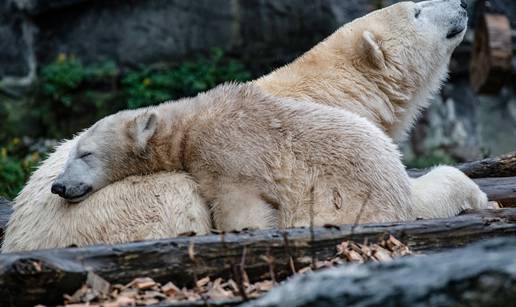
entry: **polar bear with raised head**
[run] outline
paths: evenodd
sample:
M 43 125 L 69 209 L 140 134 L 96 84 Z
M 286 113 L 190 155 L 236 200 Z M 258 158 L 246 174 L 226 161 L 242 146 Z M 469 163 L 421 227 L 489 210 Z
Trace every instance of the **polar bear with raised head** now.
M 305 106 L 310 103 L 329 106 L 348 111 L 344 117 L 353 117 L 352 113 L 364 117 L 390 137 L 399 140 L 406 134 L 419 113 L 427 104 L 431 95 L 439 89 L 440 83 L 446 76 L 449 59 L 453 50 L 463 38 L 467 20 L 463 2 L 456 0 L 445 1 L 403 2 L 369 14 L 346 25 L 294 62 L 254 82 L 256 86 L 275 96 L 285 98 L 289 104 L 295 103 L 291 98 Z M 161 195 L 167 195 L 166 200 L 159 203 L 179 212 L 186 207 L 203 208 L 204 202 L 198 193 L 196 184 L 188 176 L 173 172 L 148 175 L 144 177 L 134 176 L 106 186 L 78 204 L 72 205 L 55 195 L 49 193 L 52 182 L 63 169 L 64 160 L 77 149 L 71 149 L 77 138 L 57 149 L 31 178 L 21 194 L 15 199 L 15 211 L 7 229 L 4 250 L 43 248 L 65 246 L 71 242 L 78 244 L 112 243 L 108 238 L 114 230 L 100 227 L 84 230 L 66 226 L 82 222 L 96 224 L 95 214 L 119 216 L 120 220 L 112 223 L 121 223 L 130 217 L 119 212 L 117 208 L 126 206 L 127 191 L 135 187 L 131 179 L 144 178 L 148 186 L 156 186 L 168 181 L 171 192 L 179 189 L 182 193 L 169 192 L 162 188 Z M 399 185 L 406 194 L 399 196 L 386 211 L 380 206 L 366 214 L 360 221 L 424 218 L 452 216 L 462 209 L 485 207 L 486 197 L 470 179 L 456 169 L 449 167 L 438 167 L 427 175 L 417 179 L 409 179 L 403 174 Z M 216 198 L 212 207 L 216 225 L 225 229 L 231 228 L 306 225 L 306 206 L 285 206 L 282 210 L 294 210 L 291 214 L 278 212 L 280 205 L 274 197 L 264 194 L 260 196 L 262 206 L 256 205 L 257 217 L 263 217 L 264 223 L 248 223 L 249 217 L 254 215 L 254 208 L 236 211 Z M 152 220 L 158 212 L 146 209 L 146 204 L 155 203 L 157 198 L 144 187 L 137 193 L 138 199 L 131 202 L 130 209 L 134 212 L 148 212 Z M 128 228 L 119 241 L 172 236 L 178 232 L 170 227 L 162 225 L 168 232 L 148 232 L 147 236 L 137 235 Z M 235 204 L 246 199 L 246 188 L 224 185 L 225 195 Z M 342 222 L 352 220 L 353 210 L 348 211 L 345 218 L 334 221 L 332 211 L 319 210 L 319 223 Z M 56 215 L 46 214 L 49 206 L 56 212 L 83 208 L 84 212 L 97 212 L 89 216 L 59 214 L 67 218 L 55 219 Z M 322 203 L 334 202 L 334 207 L 343 212 L 348 195 L 338 192 Z M 204 224 L 208 215 L 201 208 L 185 228 L 193 228 L 196 223 Z M 300 183 L 306 190 L 319 174 L 313 170 Z M 40 237 L 34 233 L 51 229 L 43 243 L 37 243 Z M 289 155 L 281 154 L 274 163 L 288 159 Z M 88 241 L 74 239 L 80 235 L 92 237 Z M 288 180 L 288 175 L 278 177 L 280 181 Z M 53 192 L 66 194 L 56 186 Z M 53 229 L 39 226 L 52 223 Z M 205 191 L 209 199 L 213 199 L 211 191 Z M 279 190 L 278 195 L 294 195 Z M 199 232 L 207 231 L 209 226 L 204 225 Z M 245 160 L 241 166 L 244 171 L 248 166 Z M 301 202 L 299 200 L 290 200 L 289 204 Z M 230 89 L 233 95 L 240 90 Z M 391 180 L 396 180 L 398 175 L 393 174 Z M 16 247 L 13 242 L 24 242 Z M 144 221 L 135 219 L 135 225 Z M 225 216 L 233 218 L 226 222 Z M 360 187 L 356 193 L 364 192 Z M 257 91 L 256 87 L 246 90 Z M 180 233 L 185 227 L 178 227 Z M 70 240 L 63 240 L 66 235 Z
M 216 227 L 226 231 L 234 229 L 309 226 L 312 212 L 314 225 L 351 223 L 359 218 L 363 222 L 378 222 L 404 220 L 432 214 L 438 206 L 443 206 L 441 215 L 457 212 L 466 207 L 482 208 L 487 206 L 487 199 L 477 186 L 462 184 L 460 194 L 448 195 L 455 198 L 435 197 L 430 194 L 421 195 L 411 184 L 392 139 L 368 120 L 354 113 L 337 108 L 270 95 L 254 84 L 228 84 L 191 98 L 166 103 L 143 110 L 123 111 L 102 119 L 80 136 L 69 156 L 64 170 L 52 185 L 53 191 L 72 202 L 80 202 L 105 186 L 129 176 L 149 173 L 183 171 L 191 174 L 199 186 L 200 194 L 212 207 Z M 434 201 L 443 200 L 439 205 L 428 201 L 421 196 L 432 196 Z M 429 191 L 437 192 L 429 186 Z
M 466 31 L 468 18 L 464 1 L 454 0 L 438 0 L 440 1 L 403 2 L 378 10 L 343 26 L 326 39 L 293 62 L 256 81 L 256 84 L 274 96 L 293 98 L 345 109 L 366 118 L 379 127 L 395 140 L 401 140 L 411 128 L 421 111 L 428 106 L 431 97 L 439 91 L 442 83 L 447 77 L 449 63 L 452 53 L 462 40 Z

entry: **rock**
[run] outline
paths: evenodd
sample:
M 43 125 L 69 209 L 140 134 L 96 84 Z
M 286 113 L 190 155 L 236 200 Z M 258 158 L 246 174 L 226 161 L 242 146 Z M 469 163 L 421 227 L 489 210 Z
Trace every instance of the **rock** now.
M 12 203 L 8 200 L 4 198 L 0 197 L 0 243 L 3 241 L 4 231 L 7 225 L 9 218 L 11 215 L 13 211 L 12 207 Z
M 56 9 L 62 8 L 88 1 L 89 0 L 11 0 L 11 5 L 17 9 L 17 10 L 22 11 L 30 15 L 36 15 L 44 13 L 51 10 Z
M 502 152 L 513 151 L 516 147 L 516 100 L 513 92 L 506 87 L 498 96 L 480 96 L 476 107 L 477 111 L 475 120 L 478 124 L 479 143 L 487 150 L 489 154 L 494 155 Z
M 29 52 L 30 52 L 27 40 L 24 39 L 24 17 L 17 15 L 11 15 L 7 10 L 0 7 L 0 76 L 10 75 L 11 76 L 23 76 L 29 73 Z
M 460 162 L 480 159 L 486 156 L 498 155 L 516 150 L 516 140 L 514 132 L 516 128 L 516 101 L 513 89 L 506 87 L 497 95 L 475 95 L 465 76 L 464 78 L 457 78 L 446 84 L 441 94 L 436 96 L 430 106 L 424 113 L 411 134 L 408 142 L 404 143 L 402 147 L 407 161 L 411 161 L 415 156 L 430 156 L 438 150 L 444 151 L 455 160 Z
M 284 63 L 307 49 L 343 24 L 376 8 L 376 0 L 356 0 L 344 2 L 335 0 L 308 2 L 301 0 L 238 0 L 234 1 L 218 0 L 202 0 L 187 3 L 179 0 L 127 1 L 110 2 L 86 0 L 9 0 L 3 9 L 6 18 L 0 24 L 0 34 L 5 48 L 0 49 L 0 58 L 9 59 L 0 72 L 0 76 L 12 75 L 21 76 L 28 73 L 26 56 L 22 56 L 31 48 L 35 50 L 37 61 L 41 65 L 54 60 L 59 53 L 74 54 L 85 62 L 95 63 L 107 59 L 115 60 L 124 66 L 129 66 L 162 62 L 177 62 L 189 57 L 194 53 L 205 52 L 214 47 L 226 49 L 229 53 L 243 58 L 264 69 Z M 38 31 L 37 40 L 28 45 L 21 38 L 21 25 L 31 19 Z M 11 57 L 20 56 L 14 62 Z
M 315 1 L 293 0 L 203 0 L 186 2 L 181 0 L 115 1 L 72 0 L 4 0 L 0 5 L 0 91 L 14 97 L 22 95 L 35 79 L 36 68 L 55 60 L 59 53 L 72 54 L 86 63 L 96 63 L 113 59 L 122 69 L 143 65 L 150 65 L 162 62 L 174 64 L 215 47 L 222 48 L 230 55 L 240 58 L 258 76 L 291 60 L 314 45 L 343 24 L 378 8 L 398 2 L 397 0 L 335 0 Z M 416 128 L 411 143 L 403 146 L 407 157 L 428 154 L 438 148 L 459 161 L 479 158 L 487 153 L 496 154 L 516 149 L 516 139 L 509 129 L 514 127 L 515 102 L 504 94 L 482 97 L 473 95 L 466 82 L 473 39 L 474 18 L 470 18 L 470 28 L 463 43 L 456 51 L 451 63 L 451 77 L 447 92 L 438 97 Z M 491 7 L 507 14 L 516 28 L 516 2 L 511 0 L 490 0 Z M 473 16 L 476 0 L 467 0 L 469 15 Z M 513 78 L 516 73 L 516 58 L 513 62 Z M 514 89 L 505 89 L 511 96 Z

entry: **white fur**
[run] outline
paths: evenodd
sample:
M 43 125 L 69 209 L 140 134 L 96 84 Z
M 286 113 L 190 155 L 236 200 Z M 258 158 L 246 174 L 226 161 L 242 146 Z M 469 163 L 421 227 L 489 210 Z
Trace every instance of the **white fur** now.
M 175 174 L 163 173 L 150 176 L 133 176 L 112 184 L 78 204 L 71 204 L 50 192 L 50 185 L 64 167 L 66 159 L 78 139 L 74 139 L 59 146 L 31 177 L 28 183 L 14 201 L 14 211 L 6 229 L 2 252 L 65 247 L 73 244 L 80 246 L 102 243 L 120 243 L 138 240 L 166 238 L 175 236 L 181 233 L 192 231 L 201 234 L 208 233 L 211 224 L 207 207 L 198 194 L 198 186 L 189 176 L 179 173 Z
M 143 172 L 175 171 L 186 170 L 198 181 L 201 194 L 212 207 L 216 227 L 226 230 L 254 227 L 258 228 L 308 226 L 312 211 L 314 225 L 352 223 L 358 219 L 362 222 L 379 222 L 454 215 L 465 208 L 487 208 L 487 199 L 474 183 L 458 170 L 448 167 L 441 167 L 417 180 L 409 179 L 400 160 L 400 154 L 390 138 L 370 121 L 348 111 L 309 102 L 296 101 L 267 95 L 254 84 L 220 86 L 196 97 L 163 104 L 144 111 L 126 111 L 104 118 L 78 139 L 77 147 L 90 143 L 105 144 L 97 158 L 104 161 L 104 165 L 91 164 L 86 172 L 91 175 L 86 180 L 97 186 L 96 178 L 111 178 L 115 180 Z M 131 137 L 125 130 L 135 122 L 144 121 L 153 117 L 157 118 L 157 129 L 145 146 L 145 156 L 134 154 L 134 146 L 140 146 L 138 135 Z M 66 186 L 83 185 L 67 172 L 83 162 L 72 154 L 62 175 Z M 111 142 L 104 142 L 107 134 Z
M 451 53 L 462 39 L 464 33 L 451 40 L 445 40 L 445 34 L 460 7 L 460 0 L 445 1 L 405 2 L 372 13 L 344 26 L 326 40 L 292 63 L 254 82 L 258 86 L 274 96 L 332 106 L 360 115 L 379 127 L 392 139 L 402 139 L 447 75 L 447 67 Z M 76 244 L 108 243 L 169 236 L 191 229 L 200 233 L 208 230 L 208 216 L 195 184 L 186 175 L 170 173 L 129 178 L 105 187 L 76 206 L 70 205 L 49 192 L 51 183 L 63 169 L 65 157 L 69 154 L 79 155 L 85 150 L 77 147 L 73 153 L 68 142 L 53 153 L 34 175 L 15 201 L 15 212 L 6 233 L 4 250 L 47 248 Z M 298 178 L 295 185 L 276 191 L 275 197 L 258 193 L 244 182 L 223 182 L 217 195 L 208 195 L 212 203 L 215 222 L 225 229 L 251 227 L 265 228 L 271 225 L 300 226 L 309 224 L 309 211 L 317 212 L 316 223 L 354 222 L 356 207 L 343 216 L 335 213 L 345 211 L 350 197 L 342 191 L 322 193 L 319 188 L 335 185 L 335 178 L 327 177 L 322 180 L 316 180 L 320 174 L 307 169 L 302 178 Z M 417 179 L 409 179 L 398 171 L 391 173 L 389 181 L 399 187 L 384 193 L 402 193 L 403 207 L 394 206 L 392 199 L 382 192 L 374 197 L 360 222 L 376 220 L 392 220 L 451 216 L 465 208 L 485 208 L 486 197 L 472 181 L 457 170 L 449 167 L 438 167 L 427 175 Z M 160 220 L 157 211 L 148 210 L 157 200 L 148 188 L 167 183 L 167 187 L 159 195 L 168 195 L 162 206 L 181 211 L 190 208 L 196 212 L 193 219 L 186 222 L 179 218 L 163 220 L 155 226 L 163 230 L 152 236 L 139 235 L 147 227 L 145 220 L 137 219 L 131 227 L 119 228 L 130 216 L 124 208 L 129 205 L 121 200 L 133 190 L 132 180 L 144 180 L 149 185 L 137 185 L 130 207 L 134 214 Z M 287 151 L 268 162 L 281 166 L 269 175 L 277 183 L 291 180 L 292 158 Z M 377 143 L 365 157 L 370 160 L 385 156 L 399 166 L 399 158 L 395 148 L 390 155 L 378 149 Z M 374 131 L 376 136 L 366 142 L 389 144 L 389 137 Z M 381 169 L 383 165 L 373 163 L 367 180 L 379 180 L 373 168 Z M 239 159 L 237 166 L 243 170 L 249 167 L 252 156 L 247 159 Z M 268 126 L 272 129 L 282 129 L 281 122 L 273 118 Z M 330 207 L 314 208 L 312 196 L 319 203 L 331 203 Z M 250 205 L 244 210 L 236 209 L 247 199 Z M 414 9 L 423 9 L 419 19 L 414 19 Z M 136 138 L 136 144 L 147 144 L 148 138 Z M 348 186 L 360 194 L 363 185 Z M 90 225 L 87 231 L 76 227 L 82 223 Z M 278 198 L 291 205 L 279 207 Z M 98 144 L 90 144 L 92 151 L 99 151 Z M 175 229 L 167 228 L 171 221 L 178 224 Z M 104 143 L 109 145 L 112 139 L 106 136 Z M 54 223 L 55 216 L 67 216 Z M 354 123 L 352 115 L 343 115 Z M 136 150 L 140 156 L 145 157 L 145 152 Z

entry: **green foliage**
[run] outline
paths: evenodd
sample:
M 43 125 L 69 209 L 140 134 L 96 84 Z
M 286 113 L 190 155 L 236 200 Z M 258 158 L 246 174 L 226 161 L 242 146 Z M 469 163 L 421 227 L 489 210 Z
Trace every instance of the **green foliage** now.
M 209 89 L 220 83 L 228 81 L 245 81 L 250 79 L 251 75 L 240 62 L 225 58 L 223 51 L 215 48 L 208 57 L 200 56 L 194 61 L 187 61 L 176 67 L 157 69 L 144 68 L 129 71 L 122 75 L 115 62 L 109 61 L 92 65 L 85 65 L 79 59 L 61 53 L 54 62 L 42 68 L 33 104 L 30 108 L 32 116 L 42 128 L 36 130 L 45 132 L 40 136 L 59 138 L 68 137 L 73 133 L 90 125 L 103 116 L 124 109 L 141 107 L 160 103 L 167 100 L 190 96 Z
M 77 130 L 89 125 L 99 118 L 109 113 L 115 109 L 114 104 L 116 100 L 116 81 L 119 74 L 119 70 L 114 62 L 108 61 L 93 65 L 84 65 L 79 59 L 61 53 L 54 62 L 42 68 L 33 103 L 30 107 L 33 120 L 38 122 L 45 134 L 40 136 L 60 138 L 67 137 Z
M 118 74 L 118 69 L 115 63 L 110 60 L 100 64 L 88 66 L 84 66 L 79 60 L 74 57 L 68 57 L 64 54 L 60 54 L 55 62 L 48 65 L 42 69 L 40 74 L 41 81 L 40 86 L 42 95 L 46 96 L 66 107 L 72 107 L 73 97 L 85 82 L 99 81 L 111 77 L 116 77 Z
M 439 148 L 436 148 L 431 150 L 427 153 L 423 155 L 404 162 L 408 168 L 426 168 L 438 165 L 453 165 L 457 163 L 456 159 L 455 159 L 443 149 Z
M 42 158 L 40 154 L 36 152 L 36 153 L 29 154 L 22 158 L 18 157 L 21 146 L 19 138 L 14 138 L 4 147 L 0 147 L 0 195 L 9 199 L 13 199 L 22 188 L 24 184 L 29 177 L 34 167 L 40 162 Z
M 21 151 L 19 138 L 25 135 L 35 138 L 49 138 L 58 139 L 71 137 L 73 133 L 89 126 L 105 115 L 124 109 L 141 107 L 160 103 L 166 100 L 190 96 L 209 89 L 220 83 L 228 81 L 245 81 L 250 79 L 251 75 L 240 62 L 226 58 L 222 50 L 214 49 L 209 56 L 200 56 L 192 61 L 187 61 L 178 66 L 158 69 L 143 68 L 129 71 L 123 74 L 116 64 L 110 61 L 94 64 L 85 64 L 75 57 L 61 54 L 51 63 L 41 68 L 34 93 L 17 101 L 1 98 L 0 111 L 0 144 L 8 144 L 0 148 L 0 195 L 12 198 L 17 194 L 27 179 L 33 167 L 40 159 L 39 154 L 28 154 L 26 149 Z
M 160 103 L 164 101 L 194 95 L 202 91 L 206 91 L 220 83 L 227 81 L 246 81 L 251 79 L 251 75 L 242 64 L 234 60 L 224 61 L 224 53 L 219 49 L 214 49 L 209 57 L 200 57 L 195 61 L 186 62 L 173 69 L 161 70 L 144 69 L 139 71 L 131 71 L 122 79 L 122 83 L 128 108 L 137 108 Z

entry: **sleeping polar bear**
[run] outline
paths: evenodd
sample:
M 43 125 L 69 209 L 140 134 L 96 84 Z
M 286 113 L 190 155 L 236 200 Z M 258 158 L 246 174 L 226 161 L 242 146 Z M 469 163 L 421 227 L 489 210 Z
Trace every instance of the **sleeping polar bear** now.
M 323 105 L 340 108 L 344 118 L 352 118 L 369 128 L 388 151 L 396 169 L 386 180 L 402 194 L 382 198 L 382 192 L 373 196 L 383 204 L 369 201 L 368 212 L 362 216 L 360 222 L 450 216 L 465 208 L 478 208 L 486 206 L 486 197 L 471 180 L 454 168 L 440 167 L 418 179 L 408 179 L 404 173 L 399 171 L 399 154 L 388 144 L 390 140 L 371 124 L 375 125 L 391 138 L 400 139 L 407 132 L 421 110 L 446 76 L 448 62 L 452 52 L 464 35 L 467 18 L 462 2 L 458 1 L 428 1 L 415 4 L 410 2 L 402 3 L 377 11 L 344 26 L 327 39 L 293 63 L 255 82 L 244 89 L 224 88 L 235 96 L 247 91 L 259 96 L 256 86 L 275 96 L 287 100 L 294 99 L 307 108 Z M 15 212 L 6 232 L 4 251 L 62 246 L 73 242 L 79 245 L 94 243 L 107 243 L 127 241 L 142 238 L 133 234 L 130 228 L 125 228 L 127 233 L 118 239 L 108 241 L 111 229 L 92 227 L 86 232 L 66 229 L 62 225 L 77 224 L 78 220 L 71 218 L 58 218 L 56 213 L 78 207 L 93 214 L 89 217 L 82 217 L 81 222 L 97 225 L 97 216 L 110 216 L 104 212 L 118 212 L 112 216 L 120 215 L 119 208 L 128 206 L 137 213 L 156 200 L 144 187 L 137 193 L 140 197 L 127 205 L 126 191 L 119 187 L 134 186 L 127 178 L 117 183 L 108 185 L 79 204 L 71 205 L 48 191 L 52 182 L 62 170 L 63 162 L 73 150 L 65 143 L 41 166 L 15 201 Z M 228 200 L 228 207 L 208 189 L 204 188 L 203 196 L 213 202 L 213 213 L 216 226 L 225 229 L 248 227 L 287 227 L 306 224 L 306 206 L 288 206 L 298 202 L 290 199 L 285 206 L 276 200 L 285 198 L 262 194 L 256 203 L 256 210 L 237 210 L 230 206 L 246 199 L 248 187 L 225 185 L 223 190 Z M 162 176 L 171 176 L 171 183 L 188 187 L 179 195 L 172 193 L 162 205 L 178 212 L 188 207 L 204 208 L 203 199 L 196 193 L 197 185 L 181 173 L 169 173 L 144 177 L 150 187 L 167 180 Z M 331 211 L 319 211 L 317 223 L 343 223 L 355 219 L 354 209 L 345 208 L 350 196 L 340 190 L 330 196 L 323 193 L 321 203 L 333 203 Z M 44 223 L 54 225 L 42 244 L 37 244 L 38 238 L 33 235 Z M 161 226 L 166 231 L 151 233 L 145 239 L 172 236 L 178 233 L 170 229 L 168 220 Z M 373 151 L 379 157 L 385 154 L 373 149 L 369 154 L 362 152 L 355 162 L 375 160 L 370 157 Z M 312 174 L 295 183 L 307 188 L 317 174 Z M 188 227 L 206 220 L 201 209 Z M 43 213 L 51 202 L 56 210 L 54 215 Z M 356 187 L 356 200 L 363 199 L 363 187 Z M 146 219 L 137 218 L 131 226 L 146 225 Z M 386 167 L 373 161 L 368 167 L 374 170 Z M 350 113 L 358 114 L 370 121 L 366 124 Z M 64 191 L 56 187 L 55 192 L 68 196 Z M 68 242 L 61 241 L 64 236 L 71 237 Z M 36 180 L 40 181 L 37 187 L 30 185 Z M 370 180 L 378 179 L 373 171 Z M 196 177 L 202 186 L 205 182 Z M 116 216 L 122 220 L 129 217 Z M 285 181 L 289 176 L 279 179 Z

